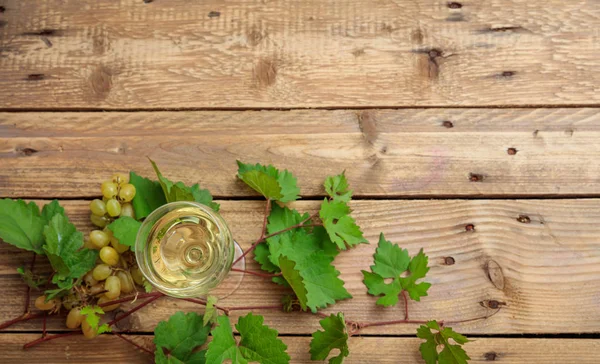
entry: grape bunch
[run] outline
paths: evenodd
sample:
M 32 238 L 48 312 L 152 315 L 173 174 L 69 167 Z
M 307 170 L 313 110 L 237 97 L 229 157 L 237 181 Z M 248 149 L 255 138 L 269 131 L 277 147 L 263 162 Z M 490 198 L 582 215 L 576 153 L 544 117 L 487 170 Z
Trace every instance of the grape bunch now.
M 117 173 L 109 180 L 103 182 L 101 186 L 102 199 L 94 199 L 90 204 L 90 209 L 92 213 L 90 217 L 92 223 L 96 226 L 101 228 L 105 227 L 116 218 L 120 216 L 127 216 L 135 218 L 135 214 L 131 202 L 135 196 L 136 191 L 135 186 L 129 183 L 129 175 Z
M 85 338 L 93 338 L 98 335 L 96 328 L 90 326 L 81 311 L 84 306 L 96 306 L 119 299 L 122 294 L 128 295 L 138 291 L 137 287 L 144 287 L 144 279 L 136 263 L 135 256 L 128 246 L 120 243 L 107 226 L 116 219 L 122 216 L 135 217 L 131 202 L 136 192 L 135 186 L 129 183 L 129 176 L 122 174 L 115 174 L 111 179 L 102 183 L 101 187 L 102 199 L 95 199 L 90 203 L 91 221 L 94 225 L 102 229 L 92 230 L 85 241 L 84 246 L 89 249 L 99 250 L 98 260 L 95 267 L 83 276 L 80 285 L 73 287 L 67 294 L 48 300 L 44 294 L 35 300 L 35 307 L 41 310 L 56 314 L 63 306 L 68 312 L 65 325 L 71 329 L 81 328 Z M 117 309 L 120 303 L 101 307 L 105 313 Z

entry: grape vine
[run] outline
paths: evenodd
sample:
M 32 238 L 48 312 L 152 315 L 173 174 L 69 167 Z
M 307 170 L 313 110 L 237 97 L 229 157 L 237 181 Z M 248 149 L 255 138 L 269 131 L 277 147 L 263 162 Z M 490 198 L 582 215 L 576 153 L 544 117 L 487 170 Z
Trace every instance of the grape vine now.
M 80 335 L 92 339 L 104 333 L 114 335 L 154 357 L 155 363 L 220 363 L 227 360 L 237 363 L 259 362 L 288 363 L 291 359 L 276 330 L 263 324 L 265 318 L 250 311 L 306 312 L 320 318 L 321 329 L 313 333 L 309 350 L 312 360 L 341 363 L 352 353 L 350 338 L 368 327 L 406 324 L 419 325 L 416 336 L 424 340 L 419 349 L 425 363 L 466 363 L 469 358 L 462 346 L 470 340 L 451 329 L 450 325 L 485 319 L 499 312 L 500 308 L 486 316 L 457 321 L 418 320 L 409 317 L 410 302 L 425 298 L 431 285 L 427 280 L 428 258 L 423 249 L 411 257 L 408 251 L 389 241 L 381 233 L 370 271 L 362 270 L 366 291 L 377 298 L 376 305 L 386 307 L 403 304 L 404 318 L 396 320 L 375 322 L 352 321 L 341 312 L 327 315 L 319 311 L 339 301 L 352 298 L 333 263 L 337 255 L 358 245 L 369 243 L 350 212 L 352 193 L 344 173 L 326 178 L 323 186 L 327 195 L 316 214 L 301 213 L 287 204 L 299 198 L 300 191 L 293 173 L 270 166 L 238 162 L 238 178 L 266 199 L 261 234 L 238 260 L 252 253 L 262 271 L 234 270 L 267 279 L 290 290 L 278 305 L 225 307 L 214 297 L 181 299 L 204 307 L 204 314 L 178 312 L 156 326 L 153 349 L 139 344 L 114 329 L 119 322 L 165 295 L 154 291 L 141 273 L 134 256 L 135 238 L 143 219 L 158 207 L 172 201 L 196 201 L 218 211 L 220 207 L 207 190 L 171 181 L 163 176 L 154 162 L 150 161 L 157 175 L 157 181 L 142 177 L 132 171 L 129 175 L 117 174 L 100 185 L 101 197 L 90 202 L 90 221 L 97 227 L 85 238 L 70 221 L 56 199 L 40 209 L 35 203 L 9 199 L 0 200 L 0 237 L 4 242 L 33 253 L 31 265 L 16 269 L 26 284 L 24 314 L 0 325 L 0 330 L 27 320 L 42 319 L 43 336 L 24 345 L 24 349 L 67 336 Z M 65 312 L 67 332 L 52 335 L 45 333 L 47 315 L 59 315 Z M 36 255 L 46 255 L 53 269 L 51 274 L 35 274 Z M 240 338 L 235 338 L 229 316 L 232 311 L 248 312 L 234 324 Z M 118 308 L 124 303 L 136 303 L 129 311 L 117 313 L 110 321 L 105 314 Z M 43 292 L 33 302 L 39 313 L 29 311 L 31 290 Z M 330 358 L 332 349 L 340 350 L 337 356 Z

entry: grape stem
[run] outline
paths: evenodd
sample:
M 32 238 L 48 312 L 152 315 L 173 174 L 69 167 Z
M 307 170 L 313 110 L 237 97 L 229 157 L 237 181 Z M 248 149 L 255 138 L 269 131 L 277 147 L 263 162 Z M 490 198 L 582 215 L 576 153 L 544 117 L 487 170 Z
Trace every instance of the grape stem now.
M 403 290 L 402 292 L 403 300 L 404 298 L 405 314 L 405 320 L 408 320 L 409 318 L 409 312 L 408 303 L 409 303 L 407 295 L 407 291 Z
M 384 326 L 400 324 L 425 324 L 430 321 L 424 320 L 414 320 L 405 319 L 401 320 L 397 320 L 374 322 L 361 322 L 346 320 L 346 324 L 351 326 L 353 329 L 348 332 L 351 336 L 357 333 L 363 329 L 369 327 Z M 502 308 L 498 308 L 495 312 L 490 315 L 483 316 L 467 319 L 451 321 L 440 321 L 440 326 L 449 325 L 453 325 L 465 323 L 482 320 L 485 320 L 497 314 Z M 327 317 L 327 315 L 322 314 L 318 316 Z
M 32 314 L 29 312 L 15 318 L 7 321 L 1 324 L 0 325 L 0 330 L 7 328 L 19 322 L 22 322 L 37 318 L 43 317 L 46 313 L 40 313 Z
M 248 249 L 239 257 L 233 262 L 233 266 L 245 257 L 247 254 L 255 249 L 257 245 L 265 239 L 266 229 L 268 218 L 270 214 L 271 208 L 271 200 L 267 199 L 263 221 L 262 229 L 260 238 L 257 241 L 253 243 L 251 247 Z
M 266 278 L 270 278 L 280 276 L 283 274 L 281 272 L 272 274 L 263 273 L 254 271 L 251 271 L 234 268 L 231 268 L 231 271 L 245 273 L 252 275 L 253 275 Z
M 139 294 L 135 296 L 130 296 L 111 301 L 105 302 L 99 305 L 99 307 L 104 307 L 122 303 L 130 301 L 134 301 L 136 299 L 141 299 L 153 297 L 159 297 L 163 296 L 163 294 L 159 292 L 152 292 L 148 293 L 145 293 Z
M 24 315 L 30 313 L 30 299 L 31 287 L 27 284 L 26 291 L 25 303 L 24 311 Z M 34 252 L 30 266 L 30 271 L 33 275 L 33 271 L 36 259 L 37 253 Z
M 165 295 L 163 293 L 157 292 L 157 295 L 153 296 L 149 299 L 142 303 L 138 305 L 132 309 L 117 317 L 108 323 L 108 327 L 114 325 L 125 318 L 144 307 L 154 301 Z
M 230 311 L 253 310 L 262 310 L 279 309 L 283 308 L 281 304 L 277 305 L 249 306 L 225 307 L 221 306 L 215 304 L 214 307 L 222 311 L 227 315 L 229 315 Z M 187 298 L 182 298 L 182 300 L 206 306 L 207 302 L 203 300 L 199 299 Z
M 69 331 L 71 332 L 61 333 L 62 334 L 49 335 L 43 336 L 35 340 L 28 343 L 23 346 L 23 349 L 27 349 L 32 347 L 43 342 L 45 342 L 60 338 L 69 336 L 80 335 L 82 331 Z
M 134 342 L 134 341 L 130 339 L 118 332 L 113 332 L 115 331 L 111 332 L 118 337 L 122 339 L 128 343 L 136 347 L 141 350 L 150 354 L 150 355 L 154 355 L 154 353 L 150 350 Z

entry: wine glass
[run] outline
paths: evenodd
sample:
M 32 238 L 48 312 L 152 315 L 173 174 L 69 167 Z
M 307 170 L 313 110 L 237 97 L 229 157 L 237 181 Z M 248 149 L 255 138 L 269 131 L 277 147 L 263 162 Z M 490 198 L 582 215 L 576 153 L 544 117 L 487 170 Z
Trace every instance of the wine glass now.
M 195 202 L 179 201 L 166 204 L 153 211 L 143 222 L 136 237 L 135 252 L 140 270 L 148 282 L 152 284 L 157 290 L 167 295 L 181 298 L 190 297 L 205 297 L 209 294 L 222 299 L 239 287 L 244 273 L 230 270 L 234 268 L 243 271 L 245 266 L 245 259 L 236 260 L 242 255 L 242 250 L 234 240 L 224 219 L 208 206 Z

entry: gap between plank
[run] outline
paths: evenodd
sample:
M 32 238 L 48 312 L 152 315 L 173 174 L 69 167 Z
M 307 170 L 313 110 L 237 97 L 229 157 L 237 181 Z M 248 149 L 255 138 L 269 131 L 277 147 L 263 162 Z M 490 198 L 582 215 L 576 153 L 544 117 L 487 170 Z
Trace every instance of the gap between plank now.
M 429 105 L 419 106 L 415 105 L 407 106 L 383 106 L 379 105 L 371 106 L 343 106 L 289 107 L 217 107 L 213 108 L 207 107 L 156 108 L 88 108 L 84 107 L 64 108 L 0 108 L 0 112 L 15 113 L 42 112 L 54 113 L 75 112 L 143 112 L 166 111 L 170 112 L 209 111 L 213 112 L 226 111 L 284 111 L 307 110 L 396 110 L 445 109 L 551 109 L 592 108 L 600 108 L 600 103 L 594 103 L 592 104 L 525 104 L 521 105 L 517 104 L 503 105 Z

